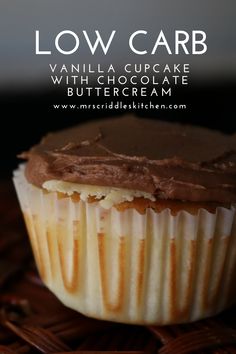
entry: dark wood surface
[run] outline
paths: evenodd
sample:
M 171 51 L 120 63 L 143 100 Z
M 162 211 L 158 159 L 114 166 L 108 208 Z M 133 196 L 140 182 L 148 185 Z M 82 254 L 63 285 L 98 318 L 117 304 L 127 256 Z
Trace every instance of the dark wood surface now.
M 0 280 L 0 354 L 39 353 L 120 353 L 140 354 L 149 353 L 172 354 L 203 353 L 236 353 L 236 309 L 232 308 L 217 317 L 197 322 L 191 324 L 161 327 L 154 326 L 148 327 L 126 325 L 90 319 L 65 307 L 44 287 L 39 278 L 34 263 L 30 247 L 13 187 L 11 183 L 6 181 L 1 181 L 0 186 Z

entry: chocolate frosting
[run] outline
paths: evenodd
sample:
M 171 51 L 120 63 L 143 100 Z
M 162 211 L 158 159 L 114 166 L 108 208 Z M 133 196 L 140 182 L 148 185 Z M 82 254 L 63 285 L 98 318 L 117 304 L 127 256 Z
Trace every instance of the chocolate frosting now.
M 151 193 L 160 198 L 193 201 L 215 201 L 225 203 L 236 202 L 236 135 L 230 136 L 203 128 L 133 117 L 131 115 L 90 122 L 68 129 L 48 135 L 28 152 L 21 155 L 22 158 L 27 158 L 26 177 L 33 185 L 41 186 L 45 181 L 54 179 L 83 184 L 104 185 L 139 190 Z

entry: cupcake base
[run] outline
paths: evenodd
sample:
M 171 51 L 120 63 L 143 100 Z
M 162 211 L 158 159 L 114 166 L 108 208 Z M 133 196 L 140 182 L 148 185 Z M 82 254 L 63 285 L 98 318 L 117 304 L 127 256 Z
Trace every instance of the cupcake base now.
M 57 193 L 46 193 L 41 189 L 33 186 L 26 181 L 22 170 L 15 173 L 14 181 L 30 237 L 32 247 L 39 272 L 44 282 L 65 305 L 91 317 L 127 323 L 146 324 L 165 324 L 189 322 L 216 314 L 235 301 L 236 289 L 234 285 L 236 278 L 236 227 L 235 208 L 228 209 L 219 207 L 214 214 L 200 208 L 195 216 L 185 211 L 180 211 L 174 216 L 168 208 L 158 213 L 148 208 L 144 215 L 133 209 L 118 211 L 115 207 L 105 210 L 96 202 L 73 201 L 70 197 L 60 198 Z

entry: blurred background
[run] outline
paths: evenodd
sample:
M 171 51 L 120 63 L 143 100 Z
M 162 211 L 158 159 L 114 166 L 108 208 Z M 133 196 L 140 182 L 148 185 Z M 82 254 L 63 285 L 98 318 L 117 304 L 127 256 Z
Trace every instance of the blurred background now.
M 66 98 L 64 87 L 53 87 L 50 77 L 49 63 L 66 64 L 81 64 L 85 63 L 106 65 L 112 63 L 121 72 L 125 63 L 190 63 L 189 85 L 173 89 L 173 97 L 152 97 L 152 102 L 158 104 L 170 103 L 187 105 L 187 110 L 172 110 L 150 111 L 139 109 L 134 112 L 138 115 L 161 119 L 201 125 L 231 133 L 236 131 L 235 103 L 236 81 L 236 32 L 235 17 L 236 5 L 235 0 L 200 0 L 196 1 L 190 0 L 181 1 L 165 0 L 130 1 L 120 0 L 88 0 L 84 1 L 68 0 L 42 0 L 38 1 L 26 0 L 1 0 L 0 23 L 0 81 L 1 115 L 6 131 L 2 132 L 1 144 L 5 156 L 1 165 L 1 176 L 10 176 L 12 168 L 17 164 L 16 154 L 36 143 L 44 133 L 103 116 L 110 116 L 124 112 L 108 110 L 87 110 L 79 112 L 75 110 L 54 110 L 52 104 L 81 103 L 100 103 L 104 101 L 103 97 L 88 97 Z M 190 31 L 201 30 L 206 32 L 208 49 L 205 55 L 186 55 L 182 53 L 170 56 L 164 50 L 155 55 L 150 54 L 157 35 L 162 28 L 169 42 L 173 46 L 174 30 Z M 79 51 L 72 55 L 62 55 L 54 50 L 54 38 L 62 30 L 76 31 L 81 39 Z M 95 41 L 94 30 L 99 30 L 105 40 L 112 30 L 118 31 L 106 56 L 99 50 L 92 56 L 82 36 L 82 30 L 86 30 Z M 140 39 L 139 46 L 148 50 L 149 54 L 140 56 L 131 53 L 128 44 L 129 35 L 139 29 L 148 31 L 147 40 Z M 52 55 L 35 55 L 35 29 L 40 31 L 40 42 L 42 49 L 52 50 Z M 17 138 L 11 138 L 13 129 L 17 134 Z M 151 101 L 149 96 L 141 101 Z M 68 48 L 74 44 L 68 40 Z M 127 104 L 131 99 L 123 99 Z

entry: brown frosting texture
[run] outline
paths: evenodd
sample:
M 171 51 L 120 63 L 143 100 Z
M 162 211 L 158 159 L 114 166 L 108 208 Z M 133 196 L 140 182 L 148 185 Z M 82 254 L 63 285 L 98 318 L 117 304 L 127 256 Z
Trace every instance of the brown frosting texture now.
M 20 156 L 28 160 L 26 167 L 26 178 L 34 185 L 41 186 L 45 181 L 54 179 L 77 183 L 117 187 L 140 190 L 154 194 L 157 198 L 193 201 L 215 201 L 225 203 L 236 202 L 236 135 L 228 136 L 221 133 L 202 128 L 134 117 L 130 115 L 90 122 L 68 129 L 48 135 L 28 152 Z

